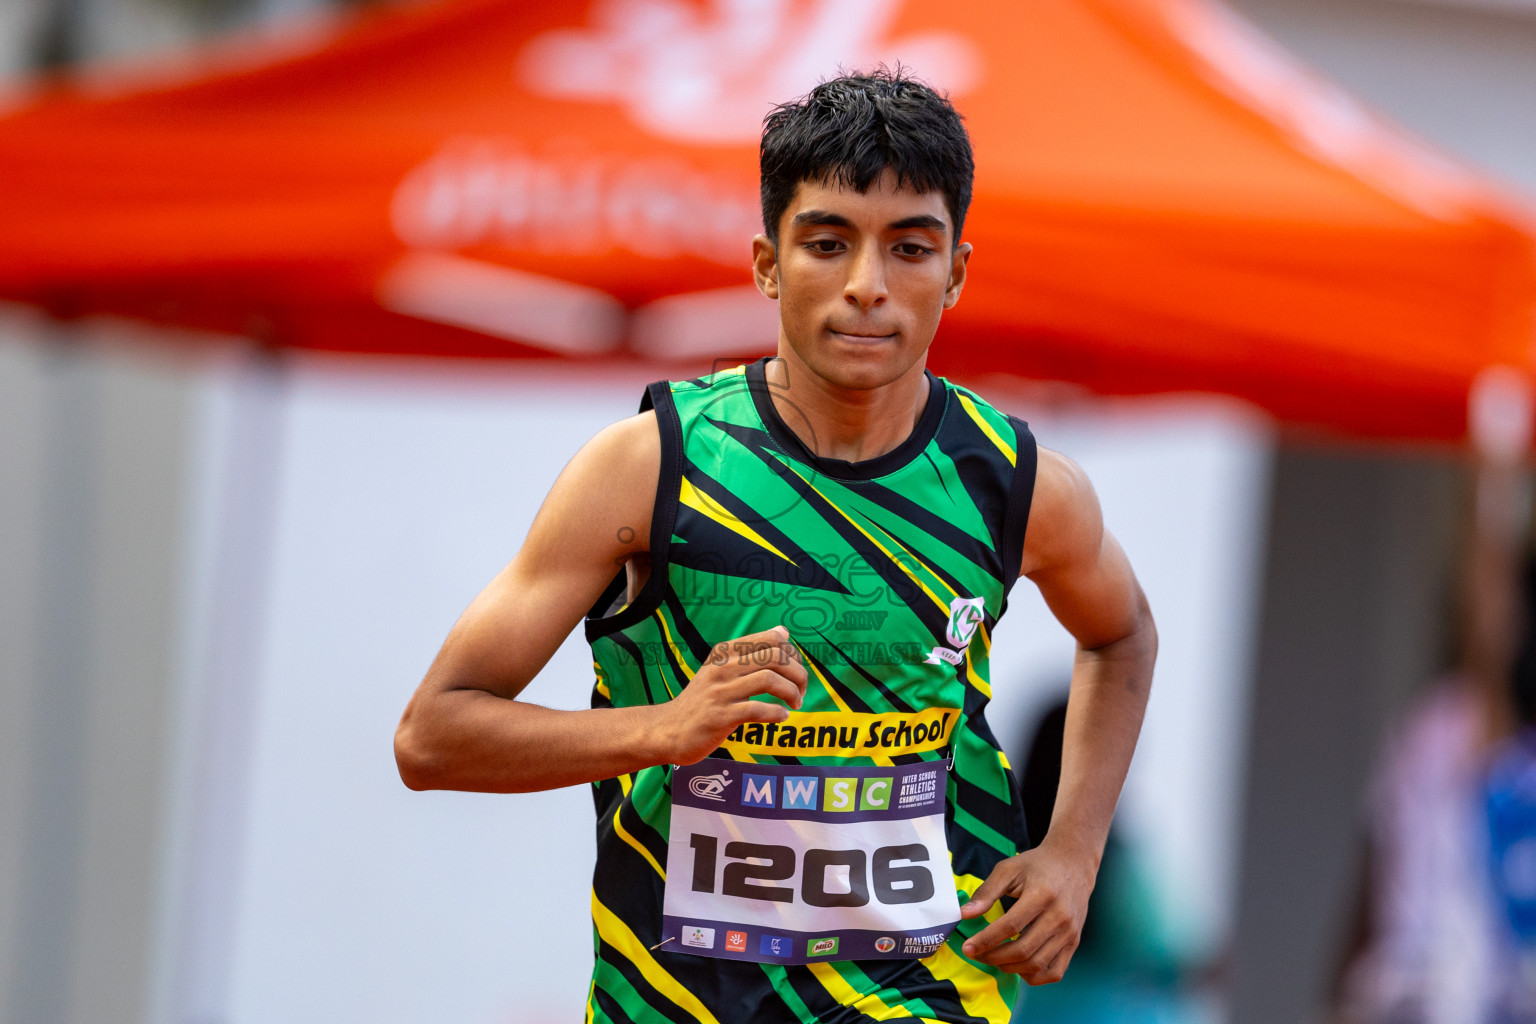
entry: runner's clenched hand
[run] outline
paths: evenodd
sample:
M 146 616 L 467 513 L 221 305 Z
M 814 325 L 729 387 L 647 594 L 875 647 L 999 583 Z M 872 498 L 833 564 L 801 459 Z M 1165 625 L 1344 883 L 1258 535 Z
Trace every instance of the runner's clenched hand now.
M 1088 858 L 1056 849 L 1048 837 L 1039 847 L 999 862 L 961 910 L 963 920 L 982 916 L 1000 897 L 1011 896 L 1017 900 L 1010 909 L 963 944 L 965 955 L 1019 976 L 1032 986 L 1060 981 L 1078 944 L 1097 870 Z
M 692 764 L 712 754 L 738 725 L 751 722 L 784 722 L 790 712 L 780 704 L 751 699 L 759 694 L 775 697 L 794 710 L 802 706 L 808 674 L 785 627 L 778 627 L 717 644 L 706 662 L 677 697 L 660 708 L 664 716 L 663 733 L 672 764 Z

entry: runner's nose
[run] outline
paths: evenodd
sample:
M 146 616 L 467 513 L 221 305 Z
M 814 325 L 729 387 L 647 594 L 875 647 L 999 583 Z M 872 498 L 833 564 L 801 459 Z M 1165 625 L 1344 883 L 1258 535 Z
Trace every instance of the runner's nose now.
M 887 297 L 887 286 L 882 248 L 877 245 L 867 244 L 858 247 L 854 252 L 844 290 L 845 300 L 866 312 L 885 301 Z

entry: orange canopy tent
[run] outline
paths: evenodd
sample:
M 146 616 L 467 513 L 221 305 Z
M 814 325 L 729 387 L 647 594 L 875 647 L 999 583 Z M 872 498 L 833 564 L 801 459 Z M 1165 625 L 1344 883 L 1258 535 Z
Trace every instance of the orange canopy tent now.
M 749 289 L 748 239 L 758 229 L 755 140 L 763 112 L 836 68 L 898 60 L 953 94 L 973 133 L 979 172 L 966 234 L 975 247 L 967 293 L 942 326 L 931 365 L 966 380 L 995 372 L 1080 383 L 1103 393 L 1212 390 L 1251 399 L 1285 420 L 1386 438 L 1455 439 L 1465 435 L 1467 385 L 1484 365 L 1529 366 L 1536 329 L 1536 251 L 1521 213 L 1473 176 L 1402 139 L 1300 69 L 1222 8 L 1193 0 L 595 0 L 460 0 L 367 16 L 320 33 L 302 52 L 226 51 L 224 68 L 139 70 L 43 88 L 0 121 L 0 296 L 41 304 L 62 315 L 102 311 L 257 335 L 276 345 L 344 351 L 494 357 L 651 358 L 674 366 L 772 349 L 774 307 Z

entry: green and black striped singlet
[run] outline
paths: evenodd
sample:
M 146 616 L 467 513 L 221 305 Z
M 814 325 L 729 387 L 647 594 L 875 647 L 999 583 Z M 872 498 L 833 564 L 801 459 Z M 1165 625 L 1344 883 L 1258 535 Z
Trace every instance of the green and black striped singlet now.
M 1027 846 L 1017 786 L 983 715 L 990 696 L 988 657 L 992 632 L 1019 569 L 1038 455 L 1028 426 L 945 379 L 927 373 L 928 401 L 911 437 L 885 456 L 854 463 L 816 457 L 779 416 L 764 378 L 767 359 L 699 379 L 650 384 L 640 408 L 655 410 L 662 439 L 661 475 L 651 528 L 651 574 L 633 602 L 622 606 L 626 577 L 620 572 L 585 622 L 596 674 L 594 708 L 661 703 L 675 697 L 707 660 L 714 644 L 784 624 L 810 673 L 804 707 L 782 726 L 740 728 L 714 756 L 757 762 L 880 765 L 954 757 L 947 779 L 946 822 L 954 882 L 962 904 L 999 861 Z M 651 947 L 660 941 L 670 813 L 670 765 L 595 784 L 598 850 L 592 900 L 596 962 L 587 1008 L 588 1022 L 771 1024 L 880 1020 L 909 1014 L 924 1021 L 1001 1023 L 1009 1019 L 1018 979 L 963 957 L 959 944 L 985 922 L 965 921 L 938 952 L 921 960 L 837 961 L 791 966 L 712 959 Z

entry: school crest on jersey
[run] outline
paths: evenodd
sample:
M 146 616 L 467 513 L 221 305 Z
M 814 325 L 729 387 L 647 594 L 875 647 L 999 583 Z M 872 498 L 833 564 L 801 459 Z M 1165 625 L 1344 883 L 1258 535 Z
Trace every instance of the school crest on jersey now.
M 927 664 L 945 664 L 960 665 L 964 659 L 964 654 L 985 616 L 985 600 L 980 597 L 956 597 L 950 603 L 949 616 L 946 628 L 946 637 L 952 648 L 935 646 L 924 659 Z

